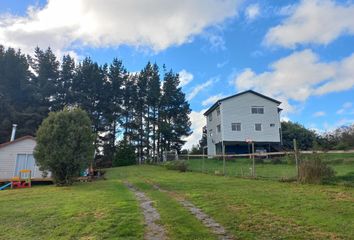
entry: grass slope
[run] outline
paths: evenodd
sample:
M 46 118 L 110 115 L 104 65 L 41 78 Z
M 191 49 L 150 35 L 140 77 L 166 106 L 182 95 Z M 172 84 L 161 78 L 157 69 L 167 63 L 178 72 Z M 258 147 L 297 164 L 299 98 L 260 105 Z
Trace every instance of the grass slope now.
M 166 170 L 162 167 L 152 166 L 133 166 L 112 169 L 108 170 L 108 180 L 89 183 L 76 184 L 72 187 L 36 186 L 30 189 L 0 191 L 0 239 L 143 239 L 144 229 L 143 217 L 138 204 L 133 195 L 121 182 L 129 181 L 150 197 L 161 216 L 161 224 L 166 228 L 169 239 L 215 239 L 215 236 L 176 201 L 175 197 L 183 197 L 192 202 L 220 223 L 231 233 L 239 239 L 351 239 L 354 234 L 354 189 L 339 186 L 303 185 L 292 183 L 280 183 L 275 181 L 243 179 L 210 175 L 192 172 L 182 173 Z M 173 196 L 158 191 L 151 186 L 152 182 L 172 192 Z
M 111 174 L 121 178 L 134 179 L 135 183 L 144 183 L 148 180 L 153 182 L 168 190 L 185 197 L 209 214 L 217 221 L 224 225 L 231 233 L 243 239 L 351 239 L 354 234 L 354 189 L 336 186 L 306 185 L 301 185 L 294 183 L 281 183 L 274 181 L 240 179 L 228 177 L 221 177 L 191 172 L 181 173 L 166 170 L 161 167 L 147 166 L 111 169 Z

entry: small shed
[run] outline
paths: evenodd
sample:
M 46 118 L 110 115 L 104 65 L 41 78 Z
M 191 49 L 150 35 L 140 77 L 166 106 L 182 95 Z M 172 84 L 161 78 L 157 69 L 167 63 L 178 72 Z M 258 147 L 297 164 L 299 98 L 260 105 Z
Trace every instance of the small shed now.
M 31 170 L 32 174 L 31 175 L 33 179 L 44 179 L 43 172 L 41 172 L 36 164 L 33 154 L 36 145 L 36 141 L 34 137 L 30 136 L 26 136 L 19 138 L 12 141 L 0 144 L 0 180 L 5 180 L 10 179 L 15 176 L 18 176 L 21 169 L 27 169 Z

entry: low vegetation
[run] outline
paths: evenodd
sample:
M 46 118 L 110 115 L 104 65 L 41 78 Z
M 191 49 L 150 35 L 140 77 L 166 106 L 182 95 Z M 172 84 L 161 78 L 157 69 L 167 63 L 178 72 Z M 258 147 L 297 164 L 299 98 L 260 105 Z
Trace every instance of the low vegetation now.
M 163 165 L 167 168 L 165 169 L 172 170 L 177 170 L 181 172 L 186 172 L 188 169 L 188 163 L 186 161 L 182 160 L 179 160 L 175 161 L 171 161 L 165 162 Z
M 303 183 L 322 183 L 325 181 L 330 181 L 334 178 L 335 174 L 335 172 L 332 167 L 331 167 L 326 163 L 324 163 L 321 156 L 316 154 L 309 157 L 306 159 L 302 160 L 299 165 L 299 181 Z

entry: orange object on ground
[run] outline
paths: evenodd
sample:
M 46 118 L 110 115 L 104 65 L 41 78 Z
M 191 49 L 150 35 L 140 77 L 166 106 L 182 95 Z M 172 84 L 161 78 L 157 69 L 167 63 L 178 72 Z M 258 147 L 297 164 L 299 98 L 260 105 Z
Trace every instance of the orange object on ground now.
M 16 176 L 11 179 L 11 187 L 12 189 L 17 188 L 30 188 L 31 186 L 31 170 L 25 169 L 19 171 L 19 176 Z M 21 177 L 26 174 L 27 174 L 27 177 L 23 178 Z

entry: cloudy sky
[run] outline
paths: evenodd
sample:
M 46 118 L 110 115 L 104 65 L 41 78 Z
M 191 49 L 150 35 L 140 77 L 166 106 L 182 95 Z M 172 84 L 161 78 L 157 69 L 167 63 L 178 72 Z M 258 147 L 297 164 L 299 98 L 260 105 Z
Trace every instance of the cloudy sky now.
M 31 53 L 36 45 L 45 48 L 51 46 L 58 56 L 68 52 L 79 60 L 86 56 L 90 56 L 100 63 L 109 62 L 115 57 L 121 58 L 129 71 L 138 71 L 149 61 L 164 64 L 180 73 L 182 87 L 191 105 L 192 111 L 191 115 L 193 135 L 189 137 L 187 147 L 196 142 L 200 138 L 201 128 L 206 123 L 202 113 L 218 99 L 245 90 L 252 89 L 282 101 L 282 118 L 299 122 L 307 127 L 321 131 L 330 130 L 340 125 L 354 123 L 354 1 L 314 0 L 297 1 L 207 0 L 57 0 L 0 0 L 0 44 L 20 48 L 27 53 Z

